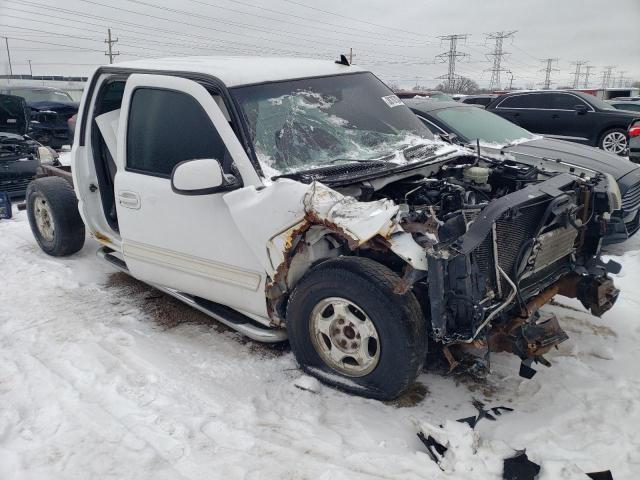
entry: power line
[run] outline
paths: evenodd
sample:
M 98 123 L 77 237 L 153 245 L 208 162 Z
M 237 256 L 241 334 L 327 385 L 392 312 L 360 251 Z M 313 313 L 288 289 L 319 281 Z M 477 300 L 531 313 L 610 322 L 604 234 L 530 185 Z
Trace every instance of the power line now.
M 493 57 L 493 65 L 491 69 L 488 70 L 492 72 L 489 88 L 492 90 L 501 88 L 501 72 L 505 72 L 506 70 L 502 68 L 502 60 L 508 53 L 503 50 L 503 43 L 505 39 L 512 38 L 516 31 L 500 31 L 486 34 L 487 40 L 495 40 L 495 44 L 493 52 L 487 55 L 487 57 Z
M 560 70 L 552 66 L 557 63 L 559 58 L 546 58 L 541 61 L 546 65 L 543 70 L 540 70 L 545 72 L 545 79 L 543 83 L 542 82 L 543 89 L 549 89 L 551 84 L 551 76 L 552 72 L 556 72 Z
M 458 58 L 464 58 L 469 56 L 468 54 L 457 50 L 458 40 L 466 41 L 469 35 L 467 34 L 453 34 L 439 37 L 441 40 L 449 42 L 449 51 L 440 54 L 435 57 L 438 58 L 443 62 L 448 62 L 448 73 L 437 78 L 441 79 L 446 79 L 447 85 L 445 91 L 452 92 L 455 90 L 456 73 L 455 72 L 456 62 Z

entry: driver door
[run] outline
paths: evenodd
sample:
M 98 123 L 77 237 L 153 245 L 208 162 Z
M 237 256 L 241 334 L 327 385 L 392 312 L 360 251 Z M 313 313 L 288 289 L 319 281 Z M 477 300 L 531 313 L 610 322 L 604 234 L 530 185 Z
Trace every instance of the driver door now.
M 132 275 L 143 281 L 171 288 L 229 306 L 248 314 L 267 316 L 264 290 L 265 272 L 238 230 L 223 199 L 225 192 L 190 195 L 179 194 L 172 190 L 170 177 L 175 165 L 183 161 L 198 159 L 217 159 L 226 174 L 235 174 L 246 188 L 261 182 L 214 97 L 201 85 L 188 79 L 159 75 L 134 74 L 129 77 L 125 88 L 118 130 L 117 171 L 115 178 L 116 205 L 124 258 Z

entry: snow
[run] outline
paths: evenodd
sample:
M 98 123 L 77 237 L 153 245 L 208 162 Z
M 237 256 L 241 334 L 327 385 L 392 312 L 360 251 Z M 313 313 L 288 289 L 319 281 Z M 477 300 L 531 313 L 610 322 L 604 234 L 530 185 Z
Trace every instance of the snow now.
M 484 384 L 425 371 L 413 391 L 394 402 L 384 403 L 349 395 L 304 378 L 287 347 L 265 346 L 250 342 L 202 315 L 101 264 L 94 255 L 98 245 L 89 240 L 81 252 L 69 258 L 51 258 L 42 253 L 32 237 L 24 212 L 16 212 L 14 220 L 0 221 L 0 479 L 256 479 L 261 478 L 380 479 L 499 479 L 503 457 L 525 448 L 530 459 L 542 465 L 540 480 L 586 479 L 582 472 L 611 469 L 616 480 L 634 480 L 640 467 L 640 370 L 637 366 L 640 325 L 637 312 L 640 307 L 640 237 L 611 251 L 624 268 L 615 280 L 622 293 L 618 304 L 600 320 L 586 314 L 577 301 L 558 298 L 562 305 L 552 307 L 571 338 L 547 356 L 554 366 L 543 368 L 531 381 L 517 377 L 518 359 L 506 354 L 493 355 L 492 374 Z M 429 457 L 415 433 L 438 427 L 451 446 L 442 470 Z M 476 397 L 490 407 L 504 405 L 516 409 L 493 422 L 481 420 L 474 431 L 452 420 L 476 414 L 471 399 Z

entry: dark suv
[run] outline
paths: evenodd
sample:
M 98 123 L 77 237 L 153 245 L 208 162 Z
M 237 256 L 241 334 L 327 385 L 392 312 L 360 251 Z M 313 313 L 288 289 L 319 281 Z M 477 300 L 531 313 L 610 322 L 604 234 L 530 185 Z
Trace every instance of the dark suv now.
M 572 91 L 547 91 L 520 92 L 501 95 L 488 105 L 486 109 L 503 117 L 534 133 L 554 138 L 571 141 L 597 147 L 615 154 L 626 155 L 628 146 L 627 129 L 634 119 L 639 118 L 640 114 L 618 110 L 609 104 L 591 95 Z

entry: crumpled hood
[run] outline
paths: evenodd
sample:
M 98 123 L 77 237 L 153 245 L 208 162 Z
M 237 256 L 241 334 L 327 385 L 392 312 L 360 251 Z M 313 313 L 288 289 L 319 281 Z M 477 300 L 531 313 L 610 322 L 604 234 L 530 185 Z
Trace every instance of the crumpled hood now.
M 599 172 L 611 174 L 617 180 L 635 169 L 639 166 L 617 155 L 611 154 L 600 149 L 566 141 L 547 138 L 539 138 L 501 149 L 503 152 L 512 154 L 517 158 L 519 154 L 526 156 L 543 157 L 550 160 L 558 160 L 576 165 Z

